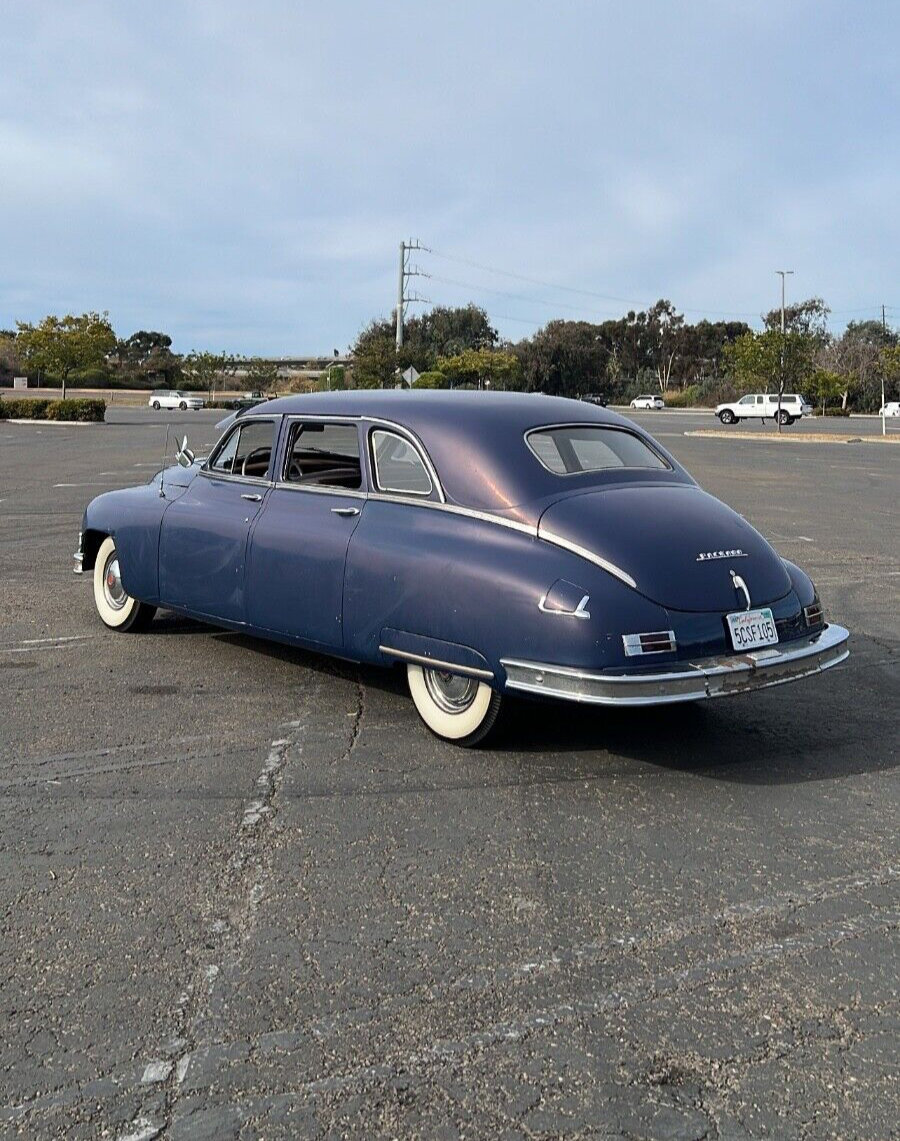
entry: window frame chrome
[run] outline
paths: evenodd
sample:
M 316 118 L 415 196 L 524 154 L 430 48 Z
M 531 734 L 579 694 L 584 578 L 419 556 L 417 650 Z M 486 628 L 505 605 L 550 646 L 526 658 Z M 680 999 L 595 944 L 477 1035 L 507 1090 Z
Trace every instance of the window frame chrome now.
M 523 434 L 523 438 L 530 454 L 535 458 L 544 470 L 555 477 L 564 479 L 609 472 L 632 471 L 665 471 L 674 472 L 675 469 L 668 459 L 658 450 L 648 438 L 626 425 L 587 421 L 578 421 L 547 424 L 527 429 Z M 547 466 L 530 443 L 530 436 L 537 433 L 560 430 L 567 428 L 588 428 L 618 432 L 632 436 L 644 445 L 663 464 L 662 468 L 637 467 L 626 465 L 614 467 L 589 469 L 575 472 L 556 472 Z
M 373 423 L 367 430 L 367 446 L 372 476 L 373 489 L 378 493 L 389 498 L 399 496 L 415 500 L 429 501 L 438 489 L 436 473 L 422 449 L 417 446 L 417 441 L 409 435 L 398 432 L 395 428 L 385 424 Z M 387 435 L 393 435 L 411 446 L 418 457 L 429 480 L 430 485 L 427 492 L 412 491 L 407 489 L 390 488 L 382 484 L 379 477 L 378 465 L 374 437 L 377 432 Z
M 199 470 L 197 474 L 209 479 L 222 480 L 240 483 L 248 483 L 270 487 L 276 484 L 270 474 L 264 477 L 214 471 L 209 465 L 232 432 L 239 431 L 248 421 L 243 419 L 233 421 L 224 431 Z M 283 418 L 283 414 L 273 414 L 265 416 L 253 417 L 254 421 L 273 423 L 273 440 L 272 453 L 270 457 L 269 472 L 273 473 L 273 462 L 279 450 L 280 425 Z
M 277 469 L 279 476 L 274 481 L 274 486 L 280 489 L 285 488 L 296 491 L 308 491 L 314 493 L 343 495 L 366 498 L 368 494 L 368 475 L 364 461 L 362 443 L 359 439 L 359 427 L 362 417 L 291 414 L 284 414 L 283 419 L 285 425 L 283 446 L 279 449 L 280 455 L 280 462 Z M 360 486 L 356 489 L 346 489 L 331 485 L 305 485 L 286 479 L 285 472 L 289 458 L 289 443 L 291 430 L 295 423 L 318 422 L 356 427 L 359 447 Z

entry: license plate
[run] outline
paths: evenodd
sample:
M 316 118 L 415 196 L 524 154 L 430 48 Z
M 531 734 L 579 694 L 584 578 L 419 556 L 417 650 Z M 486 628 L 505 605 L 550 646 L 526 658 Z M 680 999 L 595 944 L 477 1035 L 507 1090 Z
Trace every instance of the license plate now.
M 762 608 L 753 610 L 727 615 L 727 620 L 734 649 L 738 651 L 745 651 L 778 643 L 778 636 L 771 608 Z

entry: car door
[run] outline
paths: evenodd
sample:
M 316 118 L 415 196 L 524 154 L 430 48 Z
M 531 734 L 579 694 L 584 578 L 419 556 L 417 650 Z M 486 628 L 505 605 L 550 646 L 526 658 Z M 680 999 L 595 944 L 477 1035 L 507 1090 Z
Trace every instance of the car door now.
M 343 583 L 348 546 L 366 503 L 365 479 L 360 458 L 359 421 L 336 418 L 294 417 L 286 422 L 277 478 L 253 532 L 249 558 L 248 591 L 250 621 L 253 626 L 335 650 L 343 648 Z
M 236 424 L 225 436 L 185 492 L 167 507 L 161 525 L 159 559 L 161 604 L 234 623 L 246 623 L 246 561 L 249 537 L 271 483 L 269 478 L 277 431 L 278 418 L 252 417 Z

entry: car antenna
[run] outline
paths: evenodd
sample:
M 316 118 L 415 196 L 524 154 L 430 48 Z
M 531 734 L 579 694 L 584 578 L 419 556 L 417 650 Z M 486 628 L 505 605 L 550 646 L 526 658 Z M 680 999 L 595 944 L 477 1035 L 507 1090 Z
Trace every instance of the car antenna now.
M 163 485 L 164 473 L 167 461 L 168 451 L 169 425 L 167 422 L 166 427 L 166 431 L 164 451 L 163 464 L 160 474 L 159 493 L 159 498 L 165 498 L 165 495 Z

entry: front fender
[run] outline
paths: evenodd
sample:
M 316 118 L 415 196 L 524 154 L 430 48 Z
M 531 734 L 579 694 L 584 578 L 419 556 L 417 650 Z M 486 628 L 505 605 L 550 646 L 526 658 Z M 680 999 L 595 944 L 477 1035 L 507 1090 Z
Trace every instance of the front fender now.
M 133 597 L 148 603 L 159 603 L 158 559 L 160 524 L 169 500 L 160 497 L 157 484 L 106 492 L 91 501 L 85 511 L 82 524 L 84 551 L 83 569 L 90 569 L 103 538 L 109 536 L 115 538 L 124 590 Z

